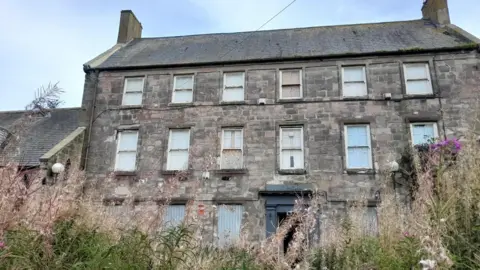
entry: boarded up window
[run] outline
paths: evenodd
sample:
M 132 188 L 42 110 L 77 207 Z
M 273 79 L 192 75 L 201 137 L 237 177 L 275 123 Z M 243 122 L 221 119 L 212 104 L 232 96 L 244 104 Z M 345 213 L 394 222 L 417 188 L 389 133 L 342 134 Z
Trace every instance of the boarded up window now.
M 217 208 L 217 216 L 218 220 L 217 227 L 218 245 L 221 247 L 227 246 L 232 244 L 239 239 L 242 221 L 243 211 L 243 205 L 219 205 Z
M 363 222 L 364 222 L 363 226 L 365 235 L 376 236 L 378 233 L 378 226 L 377 211 L 376 207 L 367 207 L 366 211 L 364 214 Z
M 168 228 L 168 227 L 172 227 L 179 226 L 182 222 L 184 218 L 185 214 L 185 205 L 169 205 L 166 210 L 163 221 L 164 226 Z

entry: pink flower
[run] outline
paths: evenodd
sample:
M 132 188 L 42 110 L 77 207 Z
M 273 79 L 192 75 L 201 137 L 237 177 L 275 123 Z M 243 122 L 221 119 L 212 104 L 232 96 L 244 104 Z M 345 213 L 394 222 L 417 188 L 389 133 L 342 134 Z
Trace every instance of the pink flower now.
M 4 249 L 6 247 L 4 242 L 2 241 L 0 241 L 0 249 Z
M 406 230 L 404 233 L 403 231 L 403 236 L 406 237 L 410 237 L 411 236 Z

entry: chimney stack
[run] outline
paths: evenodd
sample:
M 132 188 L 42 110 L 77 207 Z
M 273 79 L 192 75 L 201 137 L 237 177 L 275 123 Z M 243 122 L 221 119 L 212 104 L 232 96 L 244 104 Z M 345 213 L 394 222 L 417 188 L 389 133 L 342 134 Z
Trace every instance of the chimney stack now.
M 131 10 L 122 10 L 121 12 L 119 28 L 117 43 L 126 43 L 135 38 L 141 38 L 142 28 L 142 26 L 134 14 Z
M 423 19 L 427 19 L 432 21 L 434 23 L 439 25 L 443 25 L 450 24 L 450 19 L 448 5 L 448 1 L 446 0 L 424 0 L 422 11 Z

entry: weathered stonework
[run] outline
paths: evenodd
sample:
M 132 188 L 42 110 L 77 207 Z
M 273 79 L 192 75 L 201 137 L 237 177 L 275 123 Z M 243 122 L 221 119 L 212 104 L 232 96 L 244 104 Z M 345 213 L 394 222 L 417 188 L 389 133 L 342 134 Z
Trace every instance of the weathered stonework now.
M 51 168 L 53 164 L 57 163 L 61 163 L 65 166 L 65 170 L 62 174 L 57 176 L 61 179 L 65 178 L 63 174 L 68 173 L 71 168 L 79 168 L 81 160 L 85 134 L 85 127 L 79 127 L 42 156 L 40 158 L 41 163 L 40 168 L 44 170 L 45 172 L 47 182 L 53 183 L 54 178 L 51 172 Z
M 477 107 L 477 98 L 480 82 L 479 53 L 469 52 L 348 58 L 317 61 L 270 63 L 261 64 L 134 70 L 102 71 L 98 74 L 98 83 L 86 82 L 83 107 L 87 109 L 87 119 L 95 99 L 94 116 L 90 133 L 86 170 L 89 179 L 108 196 L 113 196 L 118 186 L 126 186 L 138 200 L 161 200 L 156 193 L 159 185 L 172 175 L 165 174 L 169 128 L 191 128 L 191 151 L 188 180 L 181 183 L 173 199 L 186 199 L 195 194 L 205 202 L 209 225 L 205 234 L 214 237 L 216 216 L 212 206 L 217 203 L 243 203 L 254 240 L 265 237 L 265 200 L 258 193 L 268 184 L 311 183 L 315 189 L 326 192 L 328 199 L 326 210 L 340 208 L 342 202 L 363 197 L 375 201 L 384 187 L 393 185 L 388 163 L 397 159 L 409 142 L 409 121 L 438 121 L 439 135 L 461 137 L 473 122 L 469 121 Z M 370 123 L 371 140 L 374 169 L 366 172 L 350 171 L 345 168 L 343 125 L 354 123 Z M 218 161 L 214 166 L 206 166 L 206 160 L 217 160 L 220 154 L 221 128 L 228 126 L 244 127 L 244 173 L 231 175 L 228 181 L 223 181 Z M 279 172 L 278 158 L 279 148 L 279 128 L 284 125 L 304 126 L 305 174 L 286 175 Z M 138 126 L 139 134 L 137 157 L 137 171 L 131 176 L 116 176 L 115 181 L 105 181 L 114 171 L 117 130 L 124 126 Z M 420 97 L 405 95 L 403 63 L 422 62 L 429 63 L 434 94 Z M 341 65 L 366 65 L 368 98 L 342 98 Z M 303 72 L 303 100 L 292 102 L 279 100 L 278 71 L 286 68 L 300 68 Z M 245 71 L 245 101 L 238 104 L 222 104 L 223 73 L 228 71 Z M 193 103 L 182 106 L 171 104 L 173 74 L 195 74 Z M 121 106 L 124 79 L 129 76 L 145 76 L 145 82 L 142 106 L 132 107 Z M 200 186 L 194 190 L 187 186 L 194 179 L 202 179 L 202 174 L 207 168 L 210 172 L 210 179 L 201 181 Z M 257 105 L 258 98 L 266 98 L 267 105 Z M 384 93 L 391 93 L 391 100 L 385 100 Z

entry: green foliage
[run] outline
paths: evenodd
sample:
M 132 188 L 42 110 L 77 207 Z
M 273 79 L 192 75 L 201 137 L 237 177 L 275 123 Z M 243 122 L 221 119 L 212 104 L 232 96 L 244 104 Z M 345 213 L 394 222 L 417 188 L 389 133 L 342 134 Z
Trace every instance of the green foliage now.
M 317 270 L 328 269 L 332 270 L 355 269 L 396 269 L 400 270 L 405 269 L 414 269 L 424 254 L 420 250 L 420 242 L 414 237 L 405 237 L 397 243 L 393 252 L 382 248 L 378 238 L 366 237 L 345 245 L 343 249 L 333 246 L 318 249 L 314 250 L 310 258 L 311 268 Z
M 4 248 L 0 249 L 0 269 L 153 269 L 162 270 L 195 269 L 196 265 L 192 263 L 203 258 L 209 260 L 216 258 L 217 269 L 228 270 L 248 270 L 267 269 L 256 264 L 253 257 L 247 251 L 232 248 L 224 250 L 209 248 L 198 249 L 192 248 L 192 244 L 195 240 L 191 231 L 188 227 L 182 226 L 174 227 L 160 232 L 152 238 L 137 230 L 132 230 L 124 232 L 119 240 L 115 241 L 106 234 L 77 225 L 73 220 L 56 223 L 53 238 L 49 239 L 37 232 L 24 229 L 9 231 L 5 238 L 7 240 Z

